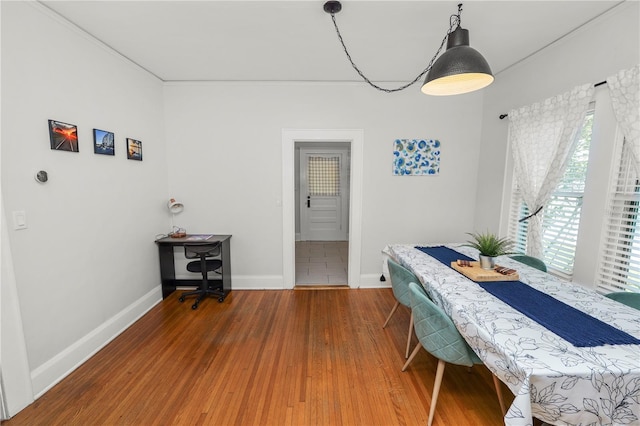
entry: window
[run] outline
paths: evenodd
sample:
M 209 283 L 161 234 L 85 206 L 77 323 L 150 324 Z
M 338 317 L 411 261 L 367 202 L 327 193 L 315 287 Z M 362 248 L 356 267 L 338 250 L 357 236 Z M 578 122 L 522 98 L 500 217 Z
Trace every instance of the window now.
M 592 108 L 586 115 L 573 153 L 570 159 L 562 179 L 543 211 L 543 260 L 551 271 L 570 280 L 573 273 L 574 262 L 583 197 L 585 190 L 585 184 L 592 130 L 594 113 Z M 509 236 L 515 243 L 516 250 L 526 254 L 527 221 L 519 222 L 520 218 L 528 216 L 530 212 L 523 202 L 521 195 L 514 180 L 510 218 Z
M 623 291 L 640 292 L 640 232 L 639 228 L 640 210 L 640 181 L 632 160 L 627 141 L 623 141 L 622 146 L 618 153 L 618 161 L 619 167 L 612 186 L 607 206 L 606 219 L 603 237 L 601 259 L 598 271 L 596 285 L 598 290 L 604 293 Z
M 308 188 L 310 196 L 340 196 L 340 157 L 334 157 L 318 156 L 308 158 Z

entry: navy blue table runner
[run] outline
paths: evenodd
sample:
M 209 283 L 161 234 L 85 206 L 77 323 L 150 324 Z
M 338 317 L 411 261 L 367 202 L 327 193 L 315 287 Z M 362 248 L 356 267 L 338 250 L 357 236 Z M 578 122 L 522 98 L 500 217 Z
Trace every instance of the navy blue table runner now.
M 640 340 L 560 301 L 547 294 L 519 281 L 500 281 L 498 282 L 477 282 L 478 285 L 491 294 L 559 336 L 578 347 L 591 347 L 609 344 L 640 344 Z M 459 259 L 472 261 L 476 260 L 445 246 L 436 246 L 432 247 L 415 247 L 451 268 L 451 263 Z

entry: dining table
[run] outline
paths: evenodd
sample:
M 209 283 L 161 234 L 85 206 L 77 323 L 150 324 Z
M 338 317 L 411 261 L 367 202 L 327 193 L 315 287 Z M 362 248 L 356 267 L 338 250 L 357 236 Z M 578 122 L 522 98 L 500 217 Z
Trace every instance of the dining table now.
M 605 297 L 594 290 L 531 267 L 506 256 L 496 257 L 496 264 L 517 271 L 517 279 L 484 283 L 471 280 L 451 266 L 452 259 L 478 259 L 478 251 L 461 243 L 424 244 L 388 244 L 381 252 L 412 271 L 417 277 L 431 299 L 450 316 L 460 333 L 490 371 L 510 389 L 515 398 L 504 415 L 504 424 L 511 426 L 532 426 L 534 417 L 551 425 L 640 425 L 640 311 Z

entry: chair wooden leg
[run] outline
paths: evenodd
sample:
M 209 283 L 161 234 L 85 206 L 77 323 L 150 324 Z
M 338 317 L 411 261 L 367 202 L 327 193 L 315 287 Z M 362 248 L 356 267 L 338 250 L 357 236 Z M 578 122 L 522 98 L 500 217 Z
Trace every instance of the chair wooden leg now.
M 407 340 L 405 355 L 405 358 L 408 358 L 409 356 L 410 347 L 413 330 L 413 311 L 411 311 L 409 326 Z
M 402 368 L 401 372 L 402 371 L 404 372 L 413 359 L 417 354 L 422 347 L 421 343 L 419 341 L 418 343 L 408 359 Z
M 397 309 L 400 304 L 400 302 L 396 300 L 396 302 L 386 320 L 382 328 L 385 328 L 393 315 Z
M 498 379 L 496 375 L 491 375 L 493 376 L 493 380 L 499 402 L 499 403 L 503 416 L 506 415 L 506 410 L 501 388 L 501 383 L 499 379 Z
M 432 425 L 434 415 L 441 383 L 442 381 L 444 371 L 446 364 L 444 360 L 438 360 L 438 363 L 432 396 L 430 409 L 428 421 L 428 426 Z

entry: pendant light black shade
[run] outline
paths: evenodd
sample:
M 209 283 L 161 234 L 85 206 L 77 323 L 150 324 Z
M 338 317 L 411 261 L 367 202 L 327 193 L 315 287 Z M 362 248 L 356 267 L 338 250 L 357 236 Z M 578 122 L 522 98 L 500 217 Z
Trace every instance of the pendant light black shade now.
M 469 46 L 469 31 L 458 26 L 455 30 L 449 34 L 447 42 L 447 50 L 438 58 L 429 71 L 426 77 L 425 82 L 421 89 L 423 93 L 431 95 L 452 95 L 466 93 L 484 88 L 493 82 L 494 78 L 489 65 L 482 55 L 477 51 Z
M 460 27 L 462 9 L 463 3 L 458 4 L 458 13 L 450 16 L 449 29 L 426 68 L 411 81 L 395 88 L 386 88 L 379 86 L 366 77 L 354 62 L 346 46 L 336 21 L 336 14 L 342 10 L 341 1 L 331 0 L 325 3 L 323 7 L 324 11 L 330 14 L 340 43 L 352 67 L 364 81 L 374 88 L 383 92 L 392 93 L 406 89 L 421 80 L 426 73 L 426 78 L 421 90 L 425 94 L 442 96 L 460 94 L 482 89 L 492 83 L 494 79 L 492 72 L 486 60 L 474 49 L 469 46 L 469 31 Z M 446 41 L 446 51 L 438 58 Z

